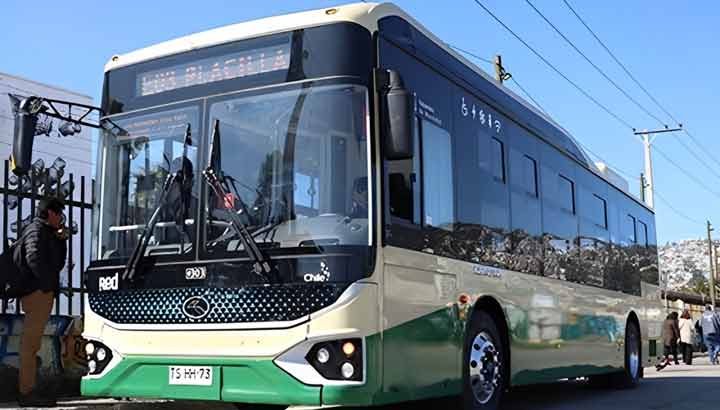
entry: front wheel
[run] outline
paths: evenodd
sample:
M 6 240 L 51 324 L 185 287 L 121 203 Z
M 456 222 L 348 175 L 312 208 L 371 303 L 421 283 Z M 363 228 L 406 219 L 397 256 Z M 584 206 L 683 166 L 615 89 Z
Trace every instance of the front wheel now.
M 482 311 L 478 311 L 473 314 L 466 334 L 463 359 L 463 401 L 465 410 L 495 410 L 499 408 L 501 398 L 505 389 L 506 355 L 506 348 L 503 344 L 499 330 L 492 316 Z

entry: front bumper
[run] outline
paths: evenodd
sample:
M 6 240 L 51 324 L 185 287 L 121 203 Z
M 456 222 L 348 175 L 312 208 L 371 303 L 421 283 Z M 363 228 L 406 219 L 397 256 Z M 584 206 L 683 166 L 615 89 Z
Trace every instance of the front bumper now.
M 304 385 L 275 365 L 271 359 L 172 358 L 132 356 L 123 358 L 117 365 L 101 378 L 83 378 L 81 385 L 81 391 L 84 396 L 163 398 L 173 399 L 218 400 L 247 403 L 315 405 L 321 404 L 321 387 Z M 213 380 L 210 386 L 169 385 L 168 366 L 213 366 Z
M 379 337 L 372 336 L 365 339 L 367 370 L 364 384 L 337 384 L 319 385 L 305 384 L 278 366 L 273 358 L 194 358 L 129 356 L 120 358 L 118 363 L 100 377 L 84 377 L 81 384 L 82 396 L 159 398 L 174 399 L 207 400 L 245 403 L 318 406 L 323 405 L 343 405 L 364 406 L 373 405 L 379 388 L 377 373 L 379 366 L 378 345 Z M 168 366 L 211 366 L 213 370 L 213 380 L 210 386 L 169 385 Z

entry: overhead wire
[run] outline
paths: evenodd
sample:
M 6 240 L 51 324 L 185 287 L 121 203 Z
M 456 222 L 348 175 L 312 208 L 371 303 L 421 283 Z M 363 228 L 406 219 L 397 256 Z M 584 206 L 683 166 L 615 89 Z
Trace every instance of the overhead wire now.
M 625 127 L 631 130 L 635 129 L 630 123 L 611 110 L 591 95 L 561 71 L 521 37 L 516 33 L 481 2 L 478 0 L 472 0 L 487 13 L 499 24 L 527 48 L 544 63 L 559 75 L 592 102 Z
M 678 126 L 682 125 L 672 113 L 664 106 L 647 89 L 630 71 L 601 39 L 589 25 L 571 5 L 568 0 L 562 0 L 565 5 L 578 20 L 588 31 L 600 45 L 627 75 L 643 92 L 646 96 Z M 683 131 L 713 162 L 720 166 L 720 160 L 716 157 L 710 154 L 712 151 L 708 149 L 684 126 L 682 126 Z
M 580 55 L 600 74 L 630 101 L 647 115 L 659 121 L 662 125 L 666 125 L 663 121 L 635 99 L 623 88 L 613 80 L 596 64 L 582 51 L 554 24 L 529 0 L 524 1 L 560 36 Z
M 527 98 L 534 103 L 534 105 L 546 115 L 550 116 L 544 109 L 541 104 L 533 98 L 531 94 L 527 92 L 527 91 L 515 78 L 511 76 L 510 79 Z M 448 47 L 449 47 L 482 62 L 490 64 L 496 64 L 490 60 L 480 56 L 472 52 L 459 47 L 452 44 L 446 43 Z

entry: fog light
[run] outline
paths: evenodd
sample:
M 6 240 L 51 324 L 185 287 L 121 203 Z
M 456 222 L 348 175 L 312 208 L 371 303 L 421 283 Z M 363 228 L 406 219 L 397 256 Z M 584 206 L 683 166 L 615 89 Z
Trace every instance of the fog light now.
M 96 357 L 98 361 L 104 361 L 106 358 L 107 357 L 106 350 L 102 348 L 98 348 L 96 353 Z
M 85 350 L 88 355 L 92 355 L 95 349 L 94 345 L 91 343 L 87 343 L 85 347 Z
M 344 354 L 348 357 L 352 356 L 355 352 L 355 347 L 353 343 L 351 342 L 345 342 L 342 346 L 342 350 Z
M 96 371 L 97 367 L 96 362 L 93 360 L 92 360 L 88 362 L 88 368 L 90 373 L 94 373 Z
M 320 363 L 324 364 L 328 362 L 330 358 L 330 354 L 328 350 L 326 348 L 322 348 L 317 351 L 317 361 Z
M 341 367 L 341 373 L 344 378 L 349 379 L 353 377 L 355 370 L 352 364 L 348 362 L 345 362 Z

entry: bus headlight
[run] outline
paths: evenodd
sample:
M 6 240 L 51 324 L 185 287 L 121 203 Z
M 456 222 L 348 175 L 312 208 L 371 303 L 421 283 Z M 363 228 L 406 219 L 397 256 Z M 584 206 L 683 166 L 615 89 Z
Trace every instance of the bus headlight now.
M 326 379 L 331 380 L 363 381 L 363 364 L 362 339 L 346 339 L 341 340 L 321 342 L 314 345 L 305 357 L 306 361 L 311 364 L 320 375 Z
M 341 372 L 342 376 L 346 379 L 350 379 L 353 377 L 355 370 L 354 366 L 349 362 L 346 362 L 342 364 L 341 368 Z
M 324 364 L 328 362 L 330 358 L 330 354 L 327 348 L 321 348 L 317 351 L 317 355 L 316 357 L 318 362 L 322 364 Z
M 99 342 L 95 341 L 88 341 L 85 347 L 85 351 L 87 355 L 88 365 L 88 375 L 96 375 L 102 373 L 112 359 L 113 355 L 111 350 L 106 346 Z

